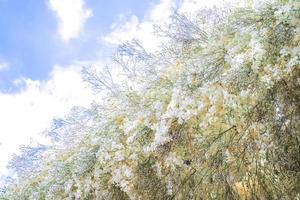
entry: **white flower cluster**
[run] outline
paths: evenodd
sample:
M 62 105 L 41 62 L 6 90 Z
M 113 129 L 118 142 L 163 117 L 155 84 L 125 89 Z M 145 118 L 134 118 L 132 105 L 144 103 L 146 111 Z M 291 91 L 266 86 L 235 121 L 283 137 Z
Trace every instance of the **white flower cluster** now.
M 17 195 L 25 195 L 25 199 L 128 199 L 160 199 L 180 193 L 180 198 L 187 199 L 193 195 L 189 190 L 197 178 L 201 180 L 197 186 L 202 193 L 201 199 L 217 198 L 219 191 L 225 190 L 220 180 L 225 178 L 231 181 L 226 186 L 226 192 L 229 186 L 238 196 L 241 191 L 250 194 L 250 188 L 236 190 L 235 181 L 250 178 L 249 174 L 255 176 L 254 166 L 268 167 L 267 152 L 275 148 L 276 143 L 272 141 L 272 128 L 277 127 L 269 121 L 274 120 L 279 123 L 285 119 L 285 106 L 281 102 L 285 99 L 274 95 L 275 103 L 265 102 L 270 92 L 281 87 L 277 86 L 283 81 L 299 86 L 300 78 L 294 78 L 300 65 L 299 29 L 300 23 L 294 11 L 300 7 L 293 1 L 275 1 L 268 6 L 262 2 L 246 9 L 240 8 L 231 13 L 215 14 L 214 20 L 200 26 L 198 22 L 206 23 L 211 10 L 206 12 L 207 16 L 202 18 L 194 23 L 182 16 L 173 20 L 188 20 L 178 26 L 188 26 L 196 38 L 181 42 L 165 45 L 162 51 L 150 55 L 140 48 L 134 50 L 130 45 L 123 49 L 126 58 L 133 66 L 128 66 L 122 75 L 126 77 L 121 82 L 117 93 L 112 91 L 99 105 L 93 107 L 87 115 L 76 118 L 75 125 L 63 127 L 61 131 L 62 142 L 54 143 L 44 155 L 37 171 L 18 178 L 21 180 L 6 193 L 14 197 L 7 199 L 20 199 Z M 185 27 L 177 27 L 182 33 L 179 38 L 187 35 Z M 218 23 L 217 19 L 224 14 L 226 19 Z M 290 128 L 292 121 L 285 120 L 284 124 Z M 266 110 L 262 108 L 265 104 L 270 107 Z M 246 194 L 241 199 L 251 198 Z M 240 154 L 247 162 L 243 163 Z M 281 40 L 286 35 L 286 41 Z

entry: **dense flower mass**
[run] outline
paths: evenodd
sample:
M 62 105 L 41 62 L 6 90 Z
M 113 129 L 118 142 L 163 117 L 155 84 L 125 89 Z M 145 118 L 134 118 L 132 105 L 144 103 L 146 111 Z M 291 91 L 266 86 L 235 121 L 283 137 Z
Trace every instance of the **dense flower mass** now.
M 11 163 L 11 167 L 19 175 L 7 185 L 0 199 L 47 199 L 51 200 L 68 199 L 238 199 L 300 199 L 300 50 L 300 3 L 296 0 L 278 0 L 236 8 L 216 8 L 199 11 L 197 15 L 184 16 L 175 12 L 169 25 L 157 28 L 163 37 L 169 37 L 169 43 L 163 45 L 160 51 L 149 53 L 136 41 L 120 45 L 115 60 L 120 69 L 120 78 L 116 82 L 109 72 L 100 74 L 90 69 L 84 71 L 85 79 L 95 88 L 106 92 L 101 104 L 93 104 L 91 109 L 75 108 L 66 119 L 56 120 L 48 134 L 54 140 L 52 145 L 26 148 Z

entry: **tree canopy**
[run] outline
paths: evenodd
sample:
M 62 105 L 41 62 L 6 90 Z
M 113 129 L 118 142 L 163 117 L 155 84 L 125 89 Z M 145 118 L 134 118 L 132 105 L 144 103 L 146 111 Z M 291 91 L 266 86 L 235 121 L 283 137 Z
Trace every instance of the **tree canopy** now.
M 156 27 L 157 34 L 168 39 L 157 52 L 148 53 L 137 40 L 120 45 L 114 57 L 115 63 L 122 78 L 116 81 L 108 69 L 100 72 L 87 68 L 83 71 L 84 79 L 96 90 L 105 92 L 103 102 L 92 105 L 90 109 L 74 108 L 67 118 L 55 120 L 48 134 L 53 139 L 53 144 L 46 146 L 22 147 L 22 153 L 11 160 L 10 167 L 17 172 L 17 176 L 5 188 L 0 199 L 47 199 L 51 200 L 68 199 L 237 199 L 300 199 L 300 2 L 296 0 L 279 0 L 263 3 L 258 7 L 249 6 L 234 8 L 216 8 L 200 10 L 197 15 L 190 16 L 174 13 L 169 23 L 162 27 Z

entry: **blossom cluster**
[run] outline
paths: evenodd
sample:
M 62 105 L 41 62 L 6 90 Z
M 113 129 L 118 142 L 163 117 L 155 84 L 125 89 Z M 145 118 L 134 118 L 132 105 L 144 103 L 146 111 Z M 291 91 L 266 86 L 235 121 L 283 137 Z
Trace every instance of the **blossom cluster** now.
M 184 17 L 176 19 L 193 21 L 193 32 L 188 41 L 181 39 L 177 44 L 172 37 L 160 52 L 149 54 L 140 48 L 133 48 L 136 42 L 129 45 L 131 55 L 122 55 L 131 60 L 134 66 L 129 66 L 120 74 L 124 77 L 117 86 L 111 87 L 101 103 L 93 105 L 91 109 L 82 111 L 86 115 L 66 117 L 66 121 L 74 120 L 57 130 L 61 138 L 41 154 L 38 170 L 16 179 L 14 183 L 8 186 L 2 199 L 178 199 L 247 199 L 251 197 L 258 199 L 280 199 L 299 198 L 299 168 L 295 167 L 297 154 L 296 143 L 288 144 L 292 139 L 299 138 L 300 119 L 299 115 L 300 61 L 300 4 L 296 1 L 277 0 L 257 6 L 239 7 L 226 12 L 218 9 L 220 21 L 206 21 L 212 13 L 206 10 L 188 19 Z M 280 157 L 284 151 L 286 158 Z M 177 31 L 185 29 L 181 26 Z

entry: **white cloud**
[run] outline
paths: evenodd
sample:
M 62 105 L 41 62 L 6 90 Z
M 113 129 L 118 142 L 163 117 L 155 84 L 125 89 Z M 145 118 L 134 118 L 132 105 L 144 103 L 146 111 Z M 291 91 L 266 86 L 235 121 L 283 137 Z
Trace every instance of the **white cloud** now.
M 104 37 L 104 40 L 110 43 L 115 44 L 119 44 L 122 42 L 130 40 L 135 37 L 138 30 L 139 22 L 140 24 L 138 17 L 137 17 L 134 15 L 132 15 L 128 20 L 128 22 L 126 16 L 124 16 L 120 17 L 120 21 L 124 21 L 124 24 L 123 24 L 119 26 L 114 24 L 112 27 L 115 27 L 114 31 L 112 32 L 108 35 Z M 117 24 L 121 24 L 120 22 Z
M 112 32 L 102 38 L 102 40 L 110 44 L 117 45 L 124 42 L 132 40 L 134 38 L 139 40 L 148 51 L 152 51 L 156 49 L 162 42 L 162 38 L 158 39 L 153 33 L 154 31 L 153 26 L 158 24 L 165 23 L 173 12 L 175 8 L 176 4 L 175 0 L 161 0 L 160 3 L 155 6 L 147 12 L 145 16 L 143 21 L 140 21 L 137 16 L 133 15 L 127 17 L 122 16 L 118 22 L 112 26 Z
M 204 0 L 183 0 L 181 6 L 180 4 L 179 12 L 184 13 L 193 13 L 197 11 L 202 8 L 215 6 L 222 5 L 224 2 L 224 0 L 208 0 L 210 1 Z
M 56 14 L 59 20 L 59 30 L 58 30 L 60 35 L 63 40 L 67 41 L 74 38 L 77 38 L 81 32 L 87 19 L 92 16 L 92 10 L 90 9 L 85 8 L 84 4 L 84 0 L 49 0 L 49 6 Z
M 79 67 L 75 66 L 64 67 L 55 66 L 48 81 L 39 81 L 28 79 L 23 79 L 16 82 L 16 84 L 21 84 L 25 86 L 23 90 L 15 94 L 10 94 L 0 93 L 0 143 L 0 174 L 7 174 L 5 167 L 11 158 L 12 154 L 18 152 L 19 145 L 24 144 L 28 144 L 31 138 L 41 141 L 45 139 L 40 133 L 50 126 L 52 119 L 56 117 L 62 117 L 67 114 L 73 106 L 81 106 L 88 107 L 92 101 L 96 99 L 96 97 L 91 90 L 87 88 L 85 83 L 82 80 Z
M 176 7 L 176 3 L 175 0 L 161 0 L 160 3 L 153 7 L 146 15 L 150 20 L 150 21 L 159 22 L 166 21 L 173 12 Z
M 7 62 L 3 61 L 0 60 L 0 71 L 9 67 L 9 64 Z

